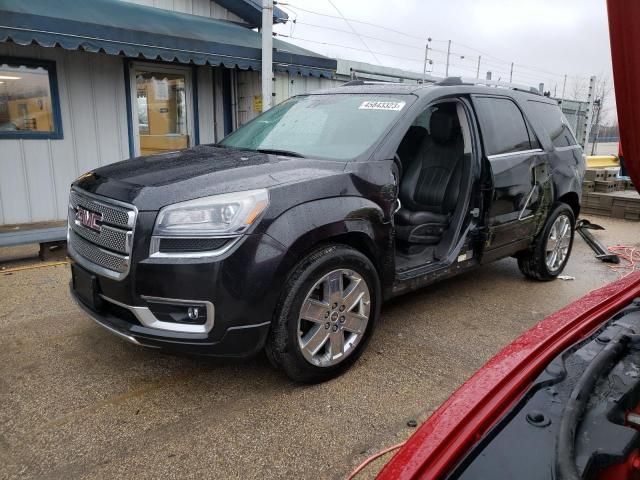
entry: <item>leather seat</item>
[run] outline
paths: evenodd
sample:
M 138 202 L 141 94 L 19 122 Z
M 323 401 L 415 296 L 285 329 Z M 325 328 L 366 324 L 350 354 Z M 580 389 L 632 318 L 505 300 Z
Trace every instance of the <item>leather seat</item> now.
M 411 125 L 402 140 L 397 150 L 397 153 L 401 161 L 403 169 L 407 168 L 408 163 L 416 157 L 424 140 L 428 135 L 427 129 L 421 126 Z
M 464 149 L 463 141 L 455 110 L 451 112 L 440 109 L 432 114 L 430 121 L 430 133 L 422 142 L 416 155 L 407 165 L 401 182 L 399 196 L 402 208 L 396 213 L 397 235 L 398 239 L 411 243 L 428 244 L 435 244 L 439 242 L 443 233 L 447 229 L 460 192 L 461 178 Z

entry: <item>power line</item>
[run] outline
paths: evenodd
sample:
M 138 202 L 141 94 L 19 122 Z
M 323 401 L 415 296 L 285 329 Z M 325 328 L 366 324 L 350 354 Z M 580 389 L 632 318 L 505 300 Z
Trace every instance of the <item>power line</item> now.
M 345 20 L 355 23 L 366 25 L 385 30 L 401 35 L 423 41 L 425 41 L 424 37 L 417 36 L 375 23 L 363 21 L 351 18 L 347 18 L 306 9 L 295 4 L 278 2 L 278 6 L 286 5 L 293 10 L 295 9 L 315 15 L 331 18 Z M 441 42 L 448 42 L 445 40 L 432 39 L 432 41 Z
M 550 80 L 556 81 L 548 77 L 563 77 L 560 75 L 515 63 L 516 69 L 513 74 L 516 78 L 527 79 L 524 83 L 545 83 Z M 398 55 L 385 53 L 373 50 L 362 40 L 366 50 L 337 43 L 319 41 L 295 36 L 291 34 L 289 38 L 318 44 L 343 48 L 368 53 L 374 57 L 380 63 L 376 56 L 377 55 L 418 63 L 419 59 Z M 354 30 L 350 31 L 338 28 L 325 26 L 302 21 L 296 19 L 292 22 L 320 29 L 326 29 L 360 37 L 368 38 L 390 44 L 397 45 L 422 51 L 423 47 L 401 42 L 386 40 L 376 37 L 360 34 Z M 482 64 L 491 66 L 488 70 L 505 78 L 511 75 L 502 70 L 510 69 L 511 63 L 485 53 L 485 55 L 497 59 L 497 61 L 483 58 Z M 451 51 L 452 55 L 468 62 L 475 61 L 475 57 L 465 52 Z M 477 66 L 449 62 L 451 66 L 474 73 L 477 71 Z M 447 52 L 430 46 L 431 51 L 445 56 Z M 319 15 L 341 19 L 341 17 L 313 12 Z M 457 43 L 460 46 L 481 52 L 479 50 Z M 443 64 L 445 59 L 441 59 Z
M 413 45 L 406 43 L 380 39 L 379 37 L 370 36 L 362 34 L 358 35 L 362 37 L 380 41 L 391 44 L 401 46 L 418 50 L 423 51 L 425 46 L 419 46 Z M 320 25 L 310 23 L 297 20 L 295 20 L 294 23 L 307 26 L 339 32 L 351 35 L 355 35 L 352 32 L 342 29 Z M 430 50 L 434 50 L 431 47 Z
M 500 66 L 509 65 L 511 62 L 489 54 L 481 50 L 453 41 L 452 43 L 479 53 L 483 55 L 483 63 L 487 63 Z M 518 68 L 559 78 L 564 78 L 564 74 L 557 73 L 546 70 L 540 67 L 523 64 L 517 62 L 513 64 Z M 569 78 L 580 79 L 586 78 L 586 76 L 576 75 L 568 75 Z M 490 59 L 486 59 L 487 56 Z
M 332 0 L 326 0 L 329 2 L 342 18 L 352 31 L 358 37 L 362 43 L 367 49 L 376 61 L 379 65 L 380 64 L 379 60 L 362 37 L 360 36 L 347 18 L 345 18 L 341 11 L 337 7 Z
M 344 33 L 350 35 L 357 35 L 362 37 L 379 41 L 384 43 L 401 46 L 408 48 L 424 51 L 425 46 L 419 46 L 402 42 L 398 42 L 377 37 L 361 34 L 360 33 L 356 34 L 350 31 L 338 28 L 325 26 L 302 21 L 295 19 L 297 20 L 292 21 L 297 24 L 308 26 L 320 29 L 324 29 Z M 446 54 L 446 50 L 436 49 L 438 48 L 429 47 L 430 52 L 436 52 Z M 450 52 L 453 54 L 454 52 Z
M 281 34 L 275 34 L 278 36 L 311 43 L 328 46 L 345 48 L 351 50 L 367 53 L 371 53 L 369 50 L 337 43 L 320 41 L 296 36 L 292 36 Z M 421 63 L 422 59 L 408 57 L 376 51 L 371 51 L 374 53 L 381 56 L 407 61 L 414 63 Z M 450 66 L 463 70 L 475 73 L 477 68 L 470 65 L 465 65 L 454 62 L 450 62 Z M 536 81 L 533 83 L 540 83 L 540 77 L 535 77 L 515 72 L 514 75 L 517 78 L 528 76 Z M 509 76 L 509 74 L 503 71 L 493 69 L 492 72 L 505 78 Z M 528 80 L 520 83 L 532 83 L 532 80 Z M 435 65 L 437 68 L 443 65 Z M 415 73 L 420 73 L 416 71 Z
M 468 46 L 459 42 L 455 41 L 451 42 L 462 47 L 476 52 L 484 56 L 485 57 L 493 58 L 503 63 L 510 63 L 509 61 L 505 60 L 473 47 Z
M 371 53 L 369 50 L 355 47 L 346 46 L 346 45 L 309 39 L 296 36 L 292 36 L 276 33 L 275 35 L 296 40 L 319 44 L 323 45 L 339 47 L 348 49 L 367 53 Z M 422 62 L 422 59 L 417 59 L 395 55 L 374 51 L 375 54 L 404 60 L 408 60 L 414 62 Z
M 511 62 L 500 58 L 483 51 L 476 48 L 465 45 L 455 41 L 451 43 L 453 43 L 464 48 L 474 51 L 483 55 L 483 63 L 487 63 L 501 66 L 505 64 L 509 65 Z M 559 73 L 551 72 L 542 68 L 527 65 L 518 63 L 514 63 L 515 67 L 531 71 L 542 73 L 556 77 L 563 78 L 564 75 Z
M 289 7 L 293 12 L 296 9 L 315 15 L 366 25 L 388 31 L 424 42 L 424 38 L 378 24 L 340 16 L 333 15 L 311 10 L 291 4 L 283 3 L 279 3 L 280 6 L 284 5 Z M 485 51 L 456 41 L 452 41 L 453 44 L 478 53 L 483 55 L 483 64 L 490 64 L 503 67 L 509 66 L 512 62 L 488 53 Z M 335 28 L 322 26 L 301 21 L 295 19 L 296 23 L 304 24 L 318 28 L 323 28 L 344 33 L 357 35 L 357 36 L 385 42 L 409 48 L 422 50 L 424 47 L 395 41 L 385 40 L 372 36 Z M 542 68 L 518 63 L 513 63 L 519 70 L 524 69 L 538 74 L 542 74 L 556 78 L 563 78 L 564 75 L 546 70 Z M 468 54 L 456 51 L 450 53 L 460 56 L 467 56 Z M 446 51 L 431 47 L 430 50 L 441 53 L 446 53 Z M 436 39 L 432 41 L 446 43 L 446 40 Z M 583 78 L 578 76 L 572 76 L 572 78 Z

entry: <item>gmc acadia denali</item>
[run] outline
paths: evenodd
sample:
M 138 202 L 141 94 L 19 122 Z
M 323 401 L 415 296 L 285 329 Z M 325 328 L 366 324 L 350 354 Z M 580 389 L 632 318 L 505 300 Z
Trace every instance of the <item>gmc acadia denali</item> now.
M 116 335 L 140 345 L 203 355 L 246 356 L 265 348 L 269 360 L 296 381 L 318 382 L 338 375 L 358 359 L 375 329 L 382 301 L 500 258 L 514 256 L 525 276 L 538 280 L 553 280 L 563 269 L 571 252 L 575 220 L 579 212 L 584 156 L 555 101 L 530 91 L 474 85 L 453 77 L 433 85 L 384 84 L 356 81 L 334 89 L 291 98 L 249 122 L 216 145 L 202 145 L 187 150 L 124 161 L 85 174 L 72 183 L 69 206 L 68 248 L 72 261 L 71 295 L 96 322 Z

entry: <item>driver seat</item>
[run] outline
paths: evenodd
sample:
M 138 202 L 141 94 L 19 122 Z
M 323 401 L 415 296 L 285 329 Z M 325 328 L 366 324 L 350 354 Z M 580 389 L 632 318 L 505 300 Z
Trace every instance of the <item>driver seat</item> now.
M 408 243 L 430 245 L 437 244 L 448 227 L 460 192 L 464 146 L 456 111 L 446 111 L 442 108 L 432 113 L 430 121 L 430 134 L 423 141 L 415 157 L 407 167 L 401 183 L 399 195 L 401 207 L 396 214 L 397 239 Z

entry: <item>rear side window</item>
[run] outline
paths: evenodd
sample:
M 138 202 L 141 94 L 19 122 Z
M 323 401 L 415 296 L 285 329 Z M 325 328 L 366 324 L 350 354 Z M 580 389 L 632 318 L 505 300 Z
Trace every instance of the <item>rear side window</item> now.
M 552 104 L 535 101 L 529 101 L 528 104 L 531 108 L 531 113 L 543 127 L 549 136 L 554 147 L 564 147 L 578 145 L 575 137 L 570 128 L 566 119 L 559 106 Z
M 505 98 L 489 97 L 476 97 L 474 101 L 479 118 L 487 155 L 493 155 L 518 152 L 532 149 L 530 138 L 525 120 L 518 106 L 511 100 Z

